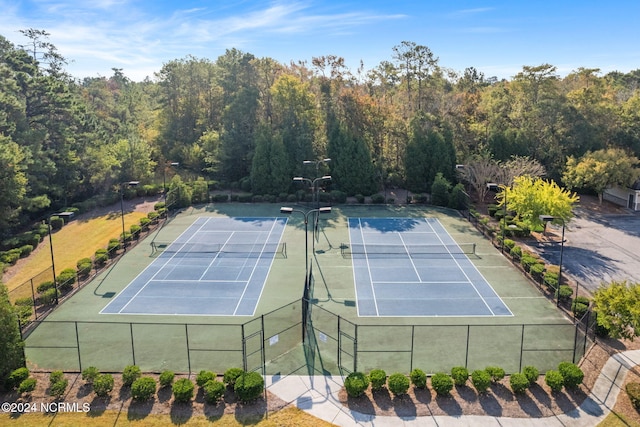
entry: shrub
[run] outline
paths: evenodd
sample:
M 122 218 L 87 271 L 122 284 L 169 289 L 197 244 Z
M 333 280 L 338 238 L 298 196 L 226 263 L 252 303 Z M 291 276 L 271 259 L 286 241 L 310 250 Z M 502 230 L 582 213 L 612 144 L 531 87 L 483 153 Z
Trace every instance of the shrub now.
M 58 216 L 51 216 L 49 222 L 52 229 L 53 230 L 57 230 L 61 229 L 64 225 L 64 219 Z
M 519 260 L 522 255 L 522 248 L 519 246 L 515 246 L 510 250 L 510 254 L 514 259 Z
M 240 368 L 228 368 L 224 373 L 223 377 L 223 381 L 227 386 L 234 387 L 237 378 L 245 372 Z
M 369 377 L 371 385 L 371 390 L 376 391 L 381 390 L 385 385 L 387 380 L 385 371 L 380 369 L 374 369 L 369 373 Z
M 51 371 L 49 378 L 50 382 L 50 384 L 53 384 L 60 381 L 64 379 L 64 375 L 62 371 L 61 370 Z
M 558 274 L 554 272 L 550 271 L 548 271 L 544 274 L 543 279 L 543 281 L 546 286 L 552 289 L 556 289 L 558 285 Z
M 14 303 L 15 306 L 20 307 L 26 306 L 31 307 L 33 306 L 33 299 L 30 297 L 25 297 L 21 298 L 17 298 Z
M 208 381 L 216 379 L 216 375 L 213 371 L 202 370 L 197 374 L 196 379 L 196 384 L 200 387 L 204 386 Z
M 97 267 L 101 267 L 105 265 L 107 263 L 108 259 L 108 253 L 107 249 L 101 248 L 97 250 L 96 249 L 94 256 L 94 262 L 96 266 Z
M 46 281 L 39 284 L 36 289 L 38 293 L 42 293 L 50 289 L 52 289 L 55 287 L 55 283 L 52 281 Z
M 172 386 L 172 392 L 174 396 L 174 400 L 177 402 L 187 402 L 193 398 L 195 386 L 188 378 L 181 378 L 174 382 Z
M 95 393 L 98 397 L 104 397 L 108 396 L 113 389 L 114 385 L 114 377 L 110 374 L 101 374 L 97 376 L 93 382 L 93 389 Z
M 467 368 L 460 366 L 456 367 L 451 368 L 451 376 L 454 381 L 455 385 L 461 386 L 465 385 L 467 381 L 469 376 L 469 372 Z
M 37 384 L 37 382 L 36 378 L 25 378 L 19 385 L 17 390 L 19 394 L 31 393 L 35 388 Z
M 34 246 L 32 245 L 22 245 L 19 249 L 21 258 L 24 258 L 30 255 L 34 248 Z
M 590 301 L 589 298 L 582 296 L 577 296 L 572 303 L 572 308 L 571 306 L 572 311 L 576 317 L 581 318 L 585 315 L 588 310 L 589 305 Z
M 369 385 L 369 378 L 365 374 L 358 372 L 351 372 L 345 379 L 344 384 L 347 394 L 351 397 L 359 397 L 365 392 Z
M 29 371 L 27 367 L 23 367 L 15 369 L 11 372 L 7 378 L 7 385 L 11 388 L 16 388 L 25 380 L 29 377 Z
M 141 230 L 142 230 L 141 226 L 136 224 L 132 224 L 130 227 L 130 232 L 131 236 L 135 239 L 138 239 L 140 235 Z
M 489 366 L 485 368 L 485 371 L 490 375 L 492 382 L 497 382 L 504 378 L 505 376 L 505 372 L 503 368 L 495 366 Z
M 159 382 L 161 387 L 166 387 L 171 386 L 175 377 L 174 371 L 166 370 L 160 374 L 159 378 Z
M 533 277 L 537 280 L 540 280 L 542 277 L 545 269 L 545 265 L 540 263 L 535 263 L 537 264 L 533 264 L 530 268 L 530 272 Z
M 83 258 L 79 260 L 78 260 L 76 264 L 77 268 L 77 272 L 79 276 L 84 277 L 86 277 L 91 271 L 93 267 L 93 263 L 91 259 L 89 258 Z
M 490 374 L 483 370 L 476 370 L 471 373 L 471 380 L 474 387 L 478 392 L 478 393 L 482 393 L 486 392 L 489 387 L 491 383 L 491 378 Z
M 516 394 L 522 393 L 529 387 L 530 383 L 526 375 L 522 373 L 515 373 L 510 376 L 509 381 L 512 391 Z
M 73 285 L 77 279 L 77 273 L 75 269 L 71 268 L 68 268 L 63 270 L 57 277 L 57 280 L 59 284 L 59 287 L 62 292 L 66 292 L 72 289 Z
M 357 194 L 354 196 L 357 202 L 357 203 L 362 204 L 365 202 L 365 196 L 361 194 Z
M 437 373 L 432 376 L 431 381 L 431 386 L 436 392 L 438 396 L 449 396 L 450 392 L 454 385 L 454 381 L 448 374 L 444 373 Z
M 142 231 L 146 231 L 149 229 L 149 225 L 150 225 L 152 221 L 148 218 L 146 217 L 142 217 L 144 218 L 140 218 L 139 223 Z
M 110 257 L 114 257 L 116 255 L 116 251 L 120 249 L 121 248 L 121 244 L 119 240 L 120 239 L 111 239 L 108 244 L 107 249 L 108 253 Z
M 64 395 L 68 385 L 68 380 L 64 378 L 51 384 L 49 388 L 49 395 L 58 398 L 62 397 Z
M 216 194 L 212 195 L 212 201 L 215 203 L 221 203 L 228 202 L 229 198 L 229 195 L 220 193 L 221 194 Z
M 141 376 L 141 369 L 136 365 L 129 365 L 124 368 L 122 375 L 122 379 L 123 385 L 127 387 L 132 385 L 135 380 Z
M 131 386 L 131 394 L 133 399 L 139 401 L 147 401 L 155 394 L 156 390 L 156 383 L 154 379 L 150 377 L 140 377 L 133 382 Z
M 640 383 L 632 382 L 628 382 L 625 388 L 627 394 L 632 404 L 636 409 L 636 410 L 640 410 Z
M 50 305 L 54 303 L 56 299 L 57 293 L 57 291 L 54 286 L 54 288 L 46 290 L 39 296 L 39 300 L 41 304 L 46 305 Z
M 571 297 L 573 294 L 573 290 L 570 286 L 566 285 L 560 285 L 555 295 L 560 301 L 568 301 Z
M 567 388 L 575 388 L 579 386 L 582 382 L 584 378 L 584 374 L 582 370 L 576 365 L 570 362 L 561 362 L 558 367 L 558 370 L 562 376 L 564 385 Z
M 545 383 L 550 387 L 552 391 L 556 392 L 561 390 L 564 385 L 564 380 L 562 374 L 558 371 L 554 370 L 550 370 L 545 373 Z
M 239 400 L 245 403 L 256 399 L 264 392 L 264 380 L 258 372 L 245 372 L 236 379 L 234 390 Z
M 82 371 L 82 378 L 85 382 L 90 384 L 94 382 L 97 377 L 100 373 L 98 369 L 98 368 L 91 366 Z
M 346 203 L 347 199 L 347 194 L 339 190 L 332 190 L 330 193 L 331 199 L 333 202 L 338 203 Z
M 514 241 L 510 239 L 505 239 L 504 242 L 504 247 L 510 252 L 515 246 L 515 241 Z
M 204 384 L 203 389 L 205 400 L 209 403 L 214 404 L 220 400 L 224 396 L 225 390 L 225 386 L 221 381 L 211 380 Z
M 408 389 L 410 385 L 410 381 L 408 377 L 401 373 L 394 373 L 389 376 L 388 381 L 388 389 L 392 392 L 394 396 L 401 396 L 407 393 Z
M 382 194 L 377 193 L 371 196 L 371 200 L 373 204 L 381 204 L 385 203 L 385 198 L 383 194 Z
M 416 368 L 410 374 L 410 378 L 411 382 L 416 388 L 423 389 L 427 387 L 427 376 L 425 372 L 421 370 Z
M 539 376 L 539 372 L 537 368 L 531 365 L 523 367 L 522 373 L 526 376 L 526 377 L 530 385 L 536 382 Z

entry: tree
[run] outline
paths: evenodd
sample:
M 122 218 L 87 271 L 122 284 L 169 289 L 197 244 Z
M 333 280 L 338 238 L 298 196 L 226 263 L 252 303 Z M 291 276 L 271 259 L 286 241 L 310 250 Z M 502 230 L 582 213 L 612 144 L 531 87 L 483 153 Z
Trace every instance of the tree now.
M 10 225 L 17 219 L 22 205 L 22 201 L 26 193 L 27 180 L 24 170 L 26 167 L 24 154 L 18 145 L 9 138 L 0 134 L 0 181 L 2 184 L 0 186 L 0 228 L 6 229 Z
M 500 175 L 500 170 L 499 163 L 487 155 L 476 155 L 459 168 L 457 170 L 462 181 L 468 183 L 475 191 L 479 202 L 483 202 L 488 191 L 487 186 L 488 183 L 495 183 L 498 179 Z
M 431 204 L 438 206 L 448 206 L 450 197 L 451 183 L 444 177 L 442 173 L 438 172 L 435 177 L 433 183 L 431 187 Z
M 14 309 L 9 300 L 7 288 L 4 284 L 0 283 L 0 387 L 8 375 L 15 369 L 25 366 L 25 361 L 23 348 L 24 344 L 21 337 L 17 318 Z
M 256 147 L 252 161 L 251 176 L 251 189 L 254 194 L 270 194 L 277 195 L 288 190 L 290 186 L 292 177 L 289 173 L 289 169 L 284 147 L 282 140 L 278 134 L 274 134 L 268 126 L 265 125 L 260 127 L 256 133 Z
M 579 159 L 571 156 L 567 159 L 566 169 L 563 178 L 563 182 L 570 188 L 587 188 L 597 192 L 601 204 L 604 190 L 614 185 L 629 186 L 638 179 L 639 173 L 636 168 L 640 161 L 636 157 L 629 154 L 624 150 L 617 148 L 610 148 L 587 153 Z
M 597 320 L 599 325 L 606 329 L 611 337 L 616 338 L 624 338 L 632 340 L 636 337 L 640 335 L 640 283 L 632 283 L 612 281 L 610 284 L 603 284 L 598 288 L 594 294 L 593 304 L 594 310 L 597 314 Z
M 539 219 L 539 215 L 550 215 L 557 218 L 561 218 L 565 223 L 571 221 L 573 204 L 580 199 L 576 194 L 561 188 L 554 182 L 528 176 L 515 177 L 513 187 L 506 187 L 496 196 L 499 201 L 499 205 L 503 206 L 506 198 L 507 205 L 506 209 L 516 212 L 518 219 L 534 227 L 542 226 L 543 222 Z

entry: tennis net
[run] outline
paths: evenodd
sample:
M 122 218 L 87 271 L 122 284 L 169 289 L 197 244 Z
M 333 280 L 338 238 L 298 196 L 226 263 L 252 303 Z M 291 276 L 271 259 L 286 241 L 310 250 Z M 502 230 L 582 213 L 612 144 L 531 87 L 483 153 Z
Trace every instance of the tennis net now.
M 399 255 L 412 257 L 417 256 L 426 257 L 430 255 L 447 254 L 475 254 L 476 243 L 445 244 L 415 245 L 417 244 L 403 245 L 373 244 L 356 244 L 348 245 L 343 243 L 340 247 L 342 255 L 345 256 L 356 254 L 369 255 Z
M 225 253 L 256 256 L 263 255 L 280 255 L 286 258 L 286 242 L 258 244 L 228 243 L 196 243 L 188 242 L 184 243 L 176 242 L 167 242 L 155 241 L 151 243 L 152 253 L 170 253 L 193 254 L 212 254 Z

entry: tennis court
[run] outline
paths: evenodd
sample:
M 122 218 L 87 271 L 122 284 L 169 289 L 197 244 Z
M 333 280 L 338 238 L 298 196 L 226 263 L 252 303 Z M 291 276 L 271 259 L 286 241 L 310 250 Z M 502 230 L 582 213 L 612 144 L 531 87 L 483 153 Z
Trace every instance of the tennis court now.
M 348 218 L 350 244 L 342 246 L 344 254 L 352 257 L 358 312 L 359 316 L 385 317 L 450 316 L 462 317 L 469 316 L 513 316 L 510 310 L 467 256 L 474 254 L 475 244 L 456 243 L 437 218 Z
M 152 247 L 155 258 L 151 264 L 143 271 L 115 298 L 102 310 L 100 314 L 208 315 L 227 316 L 253 316 L 275 256 L 286 256 L 286 247 L 281 238 L 287 222 L 287 218 L 242 217 L 228 218 L 198 217 L 174 242 L 153 242 Z

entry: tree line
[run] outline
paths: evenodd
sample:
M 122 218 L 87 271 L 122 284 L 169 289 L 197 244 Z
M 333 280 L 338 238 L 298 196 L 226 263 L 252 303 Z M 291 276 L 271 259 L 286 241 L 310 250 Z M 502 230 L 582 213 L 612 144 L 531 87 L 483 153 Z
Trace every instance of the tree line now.
M 117 193 L 124 182 L 161 183 L 172 163 L 180 163 L 178 172 L 184 181 L 200 178 L 211 184 L 259 194 L 281 194 L 297 190 L 291 177 L 332 174 L 331 187 L 350 195 L 375 193 L 385 186 L 403 186 L 414 192 L 429 192 L 437 175 L 453 183 L 457 181 L 456 165 L 482 159 L 505 163 L 516 157 L 531 159 L 543 166 L 547 178 L 561 182 L 570 157 L 574 163 L 587 153 L 614 148 L 636 158 L 640 153 L 640 70 L 603 74 L 597 69 L 580 68 L 561 78 L 552 64 L 526 66 L 508 81 L 485 76 L 472 67 L 458 73 L 445 67 L 428 47 L 404 40 L 390 50 L 390 58 L 370 70 L 349 70 L 340 56 L 328 55 L 286 64 L 231 48 L 216 59 L 186 57 L 166 62 L 153 77 L 135 83 L 119 68 L 111 76 L 72 78 L 65 70 L 66 60 L 48 40 L 46 30 L 24 29 L 25 46 L 16 46 L 0 35 L 0 227 L 6 235 L 44 214 L 99 194 Z M 302 161 L 328 158 L 332 161 L 308 167 Z

